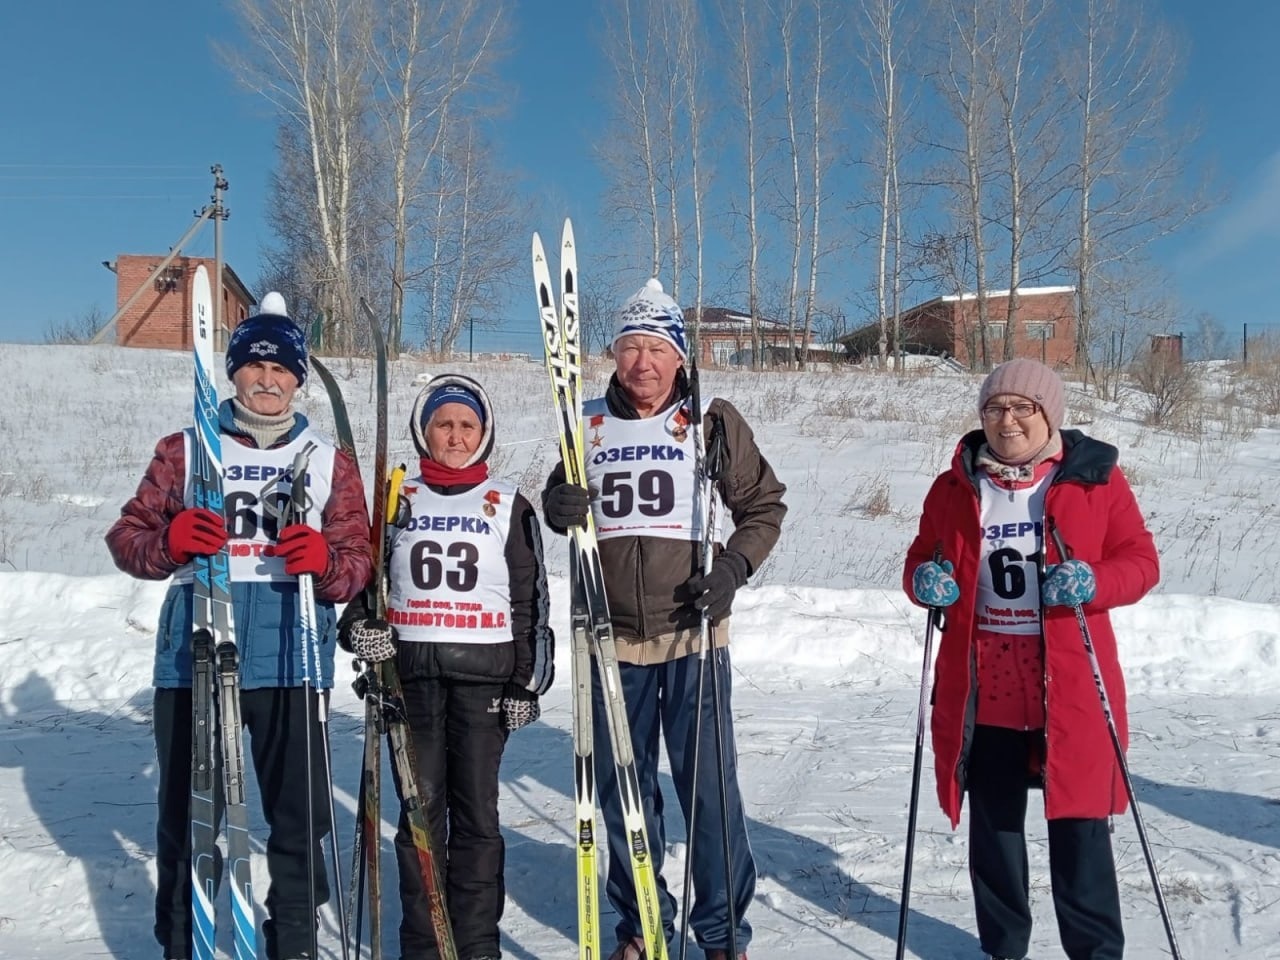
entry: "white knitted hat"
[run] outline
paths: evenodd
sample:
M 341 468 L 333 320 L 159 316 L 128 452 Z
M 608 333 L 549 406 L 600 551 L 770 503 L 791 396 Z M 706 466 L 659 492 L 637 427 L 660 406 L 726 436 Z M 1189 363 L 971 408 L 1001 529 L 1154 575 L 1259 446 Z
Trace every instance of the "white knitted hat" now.
M 677 302 L 665 293 L 659 280 L 651 278 L 640 290 L 625 302 L 616 320 L 611 348 L 615 348 L 618 341 L 627 335 L 640 334 L 662 338 L 673 344 L 683 360 L 687 355 L 684 315 L 683 311 Z

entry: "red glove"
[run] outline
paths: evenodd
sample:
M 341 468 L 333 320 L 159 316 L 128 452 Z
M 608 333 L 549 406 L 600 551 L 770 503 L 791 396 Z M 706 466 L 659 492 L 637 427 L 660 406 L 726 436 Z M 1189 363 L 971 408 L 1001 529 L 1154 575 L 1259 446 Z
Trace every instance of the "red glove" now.
M 304 524 L 293 524 L 281 530 L 276 544 L 266 547 L 266 555 L 285 558 L 285 572 L 292 576 L 307 574 L 323 576 L 329 565 L 329 547 L 321 532 Z
M 187 508 L 173 518 L 167 530 L 167 545 L 169 553 L 176 562 L 183 564 L 190 562 L 194 556 L 211 556 L 219 552 L 227 542 L 228 534 L 223 517 L 207 508 Z

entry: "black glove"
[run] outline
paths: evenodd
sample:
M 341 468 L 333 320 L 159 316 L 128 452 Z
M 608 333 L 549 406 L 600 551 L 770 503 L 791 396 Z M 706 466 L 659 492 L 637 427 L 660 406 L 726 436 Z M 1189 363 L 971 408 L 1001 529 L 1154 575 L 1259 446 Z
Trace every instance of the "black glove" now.
M 540 707 L 538 695 L 515 683 L 506 683 L 501 704 L 502 719 L 504 727 L 509 733 L 536 721 L 540 715 Z
M 395 656 L 397 636 L 395 628 L 383 620 L 369 618 L 352 620 L 340 626 L 337 639 L 344 650 L 369 663 L 376 663 L 391 659 Z
M 544 490 L 543 503 L 544 515 L 549 526 L 558 531 L 567 531 L 573 527 L 586 527 L 590 505 L 590 496 L 587 489 L 573 484 L 563 483 Z
M 723 620 L 730 613 L 736 590 L 747 582 L 750 568 L 745 557 L 735 551 L 725 550 L 714 560 L 711 572 L 705 576 L 697 574 L 685 584 L 695 598 L 694 604 L 697 609 L 706 611 L 713 621 Z

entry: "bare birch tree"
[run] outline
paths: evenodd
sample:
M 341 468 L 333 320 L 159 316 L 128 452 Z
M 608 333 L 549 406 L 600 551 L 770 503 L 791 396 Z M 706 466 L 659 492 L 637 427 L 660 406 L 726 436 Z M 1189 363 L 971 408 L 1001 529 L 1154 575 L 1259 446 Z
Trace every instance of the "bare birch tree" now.
M 512 276 L 523 263 L 510 224 L 517 219 L 516 201 L 505 181 L 492 170 L 492 153 L 479 135 L 474 118 L 451 123 L 433 164 L 434 176 L 429 185 L 437 200 L 432 223 L 432 255 L 427 268 L 430 294 L 425 298 L 423 329 L 428 348 L 437 355 L 451 354 L 462 331 L 499 306 Z
M 366 111 L 370 94 L 362 53 L 370 10 L 367 0 L 238 0 L 237 11 L 247 33 L 257 46 L 257 56 L 224 53 L 244 82 L 264 95 L 288 121 L 304 132 L 298 143 L 308 151 L 317 227 L 325 260 L 320 272 L 313 278 L 334 344 L 350 348 L 354 342 L 352 320 L 357 297 L 368 278 L 357 278 L 355 239 L 364 229 L 356 224 L 358 180 L 368 161 Z
M 679 303 L 683 269 L 683 232 L 681 216 L 681 195 L 686 175 L 685 171 L 684 138 L 680 135 L 682 110 L 685 100 L 687 88 L 684 78 L 685 63 L 681 55 L 685 36 L 681 22 L 686 7 L 659 1 L 649 3 L 655 29 L 648 38 L 654 47 L 653 56 L 659 60 L 659 75 L 663 82 L 657 89 L 661 127 L 659 139 L 663 147 L 663 159 L 660 179 L 663 192 L 666 221 L 666 251 L 670 264 L 667 290 Z
M 702 163 L 704 102 L 703 51 L 707 41 L 702 26 L 698 0 L 677 0 L 675 8 L 679 17 L 679 57 L 684 65 L 684 109 L 688 124 L 689 186 L 693 229 L 695 288 L 693 333 L 689 347 L 700 357 L 701 343 L 700 335 L 705 286 L 704 257 L 705 248 L 704 220 L 707 186 L 705 168 Z
M 789 259 L 784 311 L 787 328 L 788 355 L 786 364 L 789 369 L 794 367 L 796 348 L 796 328 L 799 311 L 801 255 L 804 249 L 805 228 L 809 217 L 810 205 L 802 182 L 801 167 L 802 148 L 797 116 L 804 109 L 798 97 L 795 62 L 797 55 L 798 33 L 806 32 L 800 17 L 802 0 L 779 0 L 776 13 L 780 27 L 780 39 L 783 70 L 782 84 L 784 120 L 786 125 L 785 152 L 789 176 L 789 200 L 782 215 L 790 230 Z
M 1150 17 L 1142 0 L 1079 0 L 1076 43 L 1066 45 L 1076 53 L 1067 62 L 1062 81 L 1077 99 L 1077 167 L 1073 179 L 1078 198 L 1078 224 L 1074 261 L 1078 309 L 1076 347 L 1077 366 L 1089 370 L 1091 351 L 1096 347 L 1097 287 L 1108 270 L 1123 266 L 1157 238 L 1166 235 L 1207 206 L 1203 194 L 1185 184 L 1187 148 L 1192 139 L 1188 131 L 1174 131 L 1166 118 L 1179 57 L 1169 29 Z
M 1054 39 L 1048 17 L 1051 8 L 1045 0 L 1001 0 L 996 19 L 998 38 L 992 75 L 1003 149 L 998 152 L 1004 184 L 995 219 L 1007 234 L 1008 296 L 1000 360 L 1014 358 L 1020 290 L 1031 259 L 1030 274 L 1034 279 L 1065 265 L 1062 261 L 1058 215 L 1064 204 L 1066 160 L 1060 122 L 1067 108 L 1058 92 L 1061 88 L 1050 71 L 1040 71 L 1039 65 L 1050 61 L 1050 44 Z M 1038 239 L 1042 245 L 1032 249 Z
M 836 124 L 827 106 L 826 95 L 829 64 L 827 49 L 829 38 L 838 34 L 842 26 L 841 18 L 832 22 L 829 0 L 812 0 L 813 13 L 810 76 L 811 87 L 810 100 L 811 115 L 810 186 L 812 205 L 810 221 L 809 266 L 808 288 L 805 297 L 800 356 L 800 367 L 806 369 L 818 296 L 819 270 L 824 251 L 821 241 L 820 223 L 824 196 L 824 180 L 831 161 L 823 151 L 824 136 Z
M 658 114 L 654 59 L 650 43 L 652 3 L 647 0 L 622 0 L 613 8 L 616 12 L 608 25 L 606 48 L 614 70 L 617 101 L 610 135 L 600 151 L 612 183 L 610 194 L 611 212 L 624 221 L 632 223 L 642 231 L 650 249 L 649 276 L 658 276 L 663 260 L 664 211 L 659 196 L 659 168 L 664 151 Z
M 975 284 L 977 357 L 969 358 L 979 362 L 982 370 L 991 370 L 992 360 L 988 335 L 987 222 L 986 191 L 990 176 L 991 136 L 991 104 L 993 96 L 992 60 L 995 38 L 990 0 L 946 0 L 948 36 L 946 42 L 946 64 L 940 80 L 944 97 L 960 126 L 960 143 L 948 148 L 957 161 L 960 179 L 956 199 L 959 217 L 969 236 Z
M 389 177 L 390 265 L 390 317 L 387 338 L 393 356 L 399 353 L 402 341 L 406 287 L 423 269 L 409 275 L 411 219 L 424 201 L 422 182 L 443 142 L 451 107 L 469 88 L 483 80 L 495 60 L 503 35 L 505 12 L 502 0 L 464 0 L 446 5 L 425 0 L 386 0 L 368 41 L 367 53 L 376 78 L 374 107 L 385 143 Z
M 905 0 L 866 0 L 863 7 L 862 33 L 864 62 L 868 68 L 874 100 L 874 122 L 879 141 L 877 162 L 879 178 L 879 226 L 876 251 L 876 301 L 879 330 L 878 356 L 881 368 L 887 367 L 889 342 L 894 343 L 895 369 L 901 353 L 898 304 L 902 270 L 901 197 L 899 174 L 899 148 L 903 124 L 902 105 L 903 78 L 898 68 L 905 51 L 902 40 Z
M 422 271 L 426 279 L 422 306 L 421 327 L 426 346 L 433 355 L 449 356 L 463 331 L 498 308 L 522 262 L 511 224 L 526 217 L 506 181 L 493 166 L 493 152 L 477 130 L 478 119 L 469 116 L 449 122 L 435 155 L 430 179 L 424 185 L 433 200 L 429 216 L 424 210 L 424 222 L 429 231 L 430 242 Z
M 764 47 L 760 21 L 750 0 L 724 0 L 723 14 L 727 31 L 733 36 L 732 59 L 735 69 L 734 84 L 742 121 L 744 191 L 742 216 L 746 219 L 746 247 L 743 257 L 747 270 L 748 296 L 748 311 L 750 319 L 752 370 L 760 370 L 762 346 L 759 320 L 760 304 L 760 257 L 761 235 L 759 214 L 758 167 L 764 157 L 758 148 L 763 101 L 756 88 L 758 64 Z

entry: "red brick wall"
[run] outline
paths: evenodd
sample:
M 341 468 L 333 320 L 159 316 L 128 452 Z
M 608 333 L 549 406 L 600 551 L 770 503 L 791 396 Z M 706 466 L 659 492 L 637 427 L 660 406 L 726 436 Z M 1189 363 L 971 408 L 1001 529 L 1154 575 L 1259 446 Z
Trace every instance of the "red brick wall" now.
M 116 324 L 116 342 L 123 346 L 175 349 L 186 349 L 191 347 L 191 280 L 197 267 L 203 263 L 212 276 L 216 264 L 209 258 L 176 257 L 156 281 L 149 285 Z M 117 309 L 141 286 L 165 256 L 121 255 L 116 258 L 117 290 Z M 223 283 L 223 314 L 226 327 L 231 330 L 247 315 L 251 305 L 231 284 Z M 218 342 L 219 349 L 226 344 L 224 335 Z
M 1015 356 L 1041 360 L 1054 367 L 1070 366 L 1074 362 L 1076 329 L 1074 292 L 1066 291 L 1031 295 L 1022 293 L 1018 296 L 1013 345 Z M 966 299 L 962 302 L 947 301 L 955 319 L 953 352 L 959 361 L 975 368 L 980 361 L 980 355 L 970 358 L 967 330 L 977 331 L 977 300 Z M 1003 324 L 1007 318 L 1009 306 L 1007 295 L 987 298 L 987 324 Z M 988 353 L 994 365 L 1003 359 L 1003 328 L 988 329 Z M 1042 342 L 1040 336 L 1029 334 L 1027 324 L 1052 324 L 1052 335 Z

